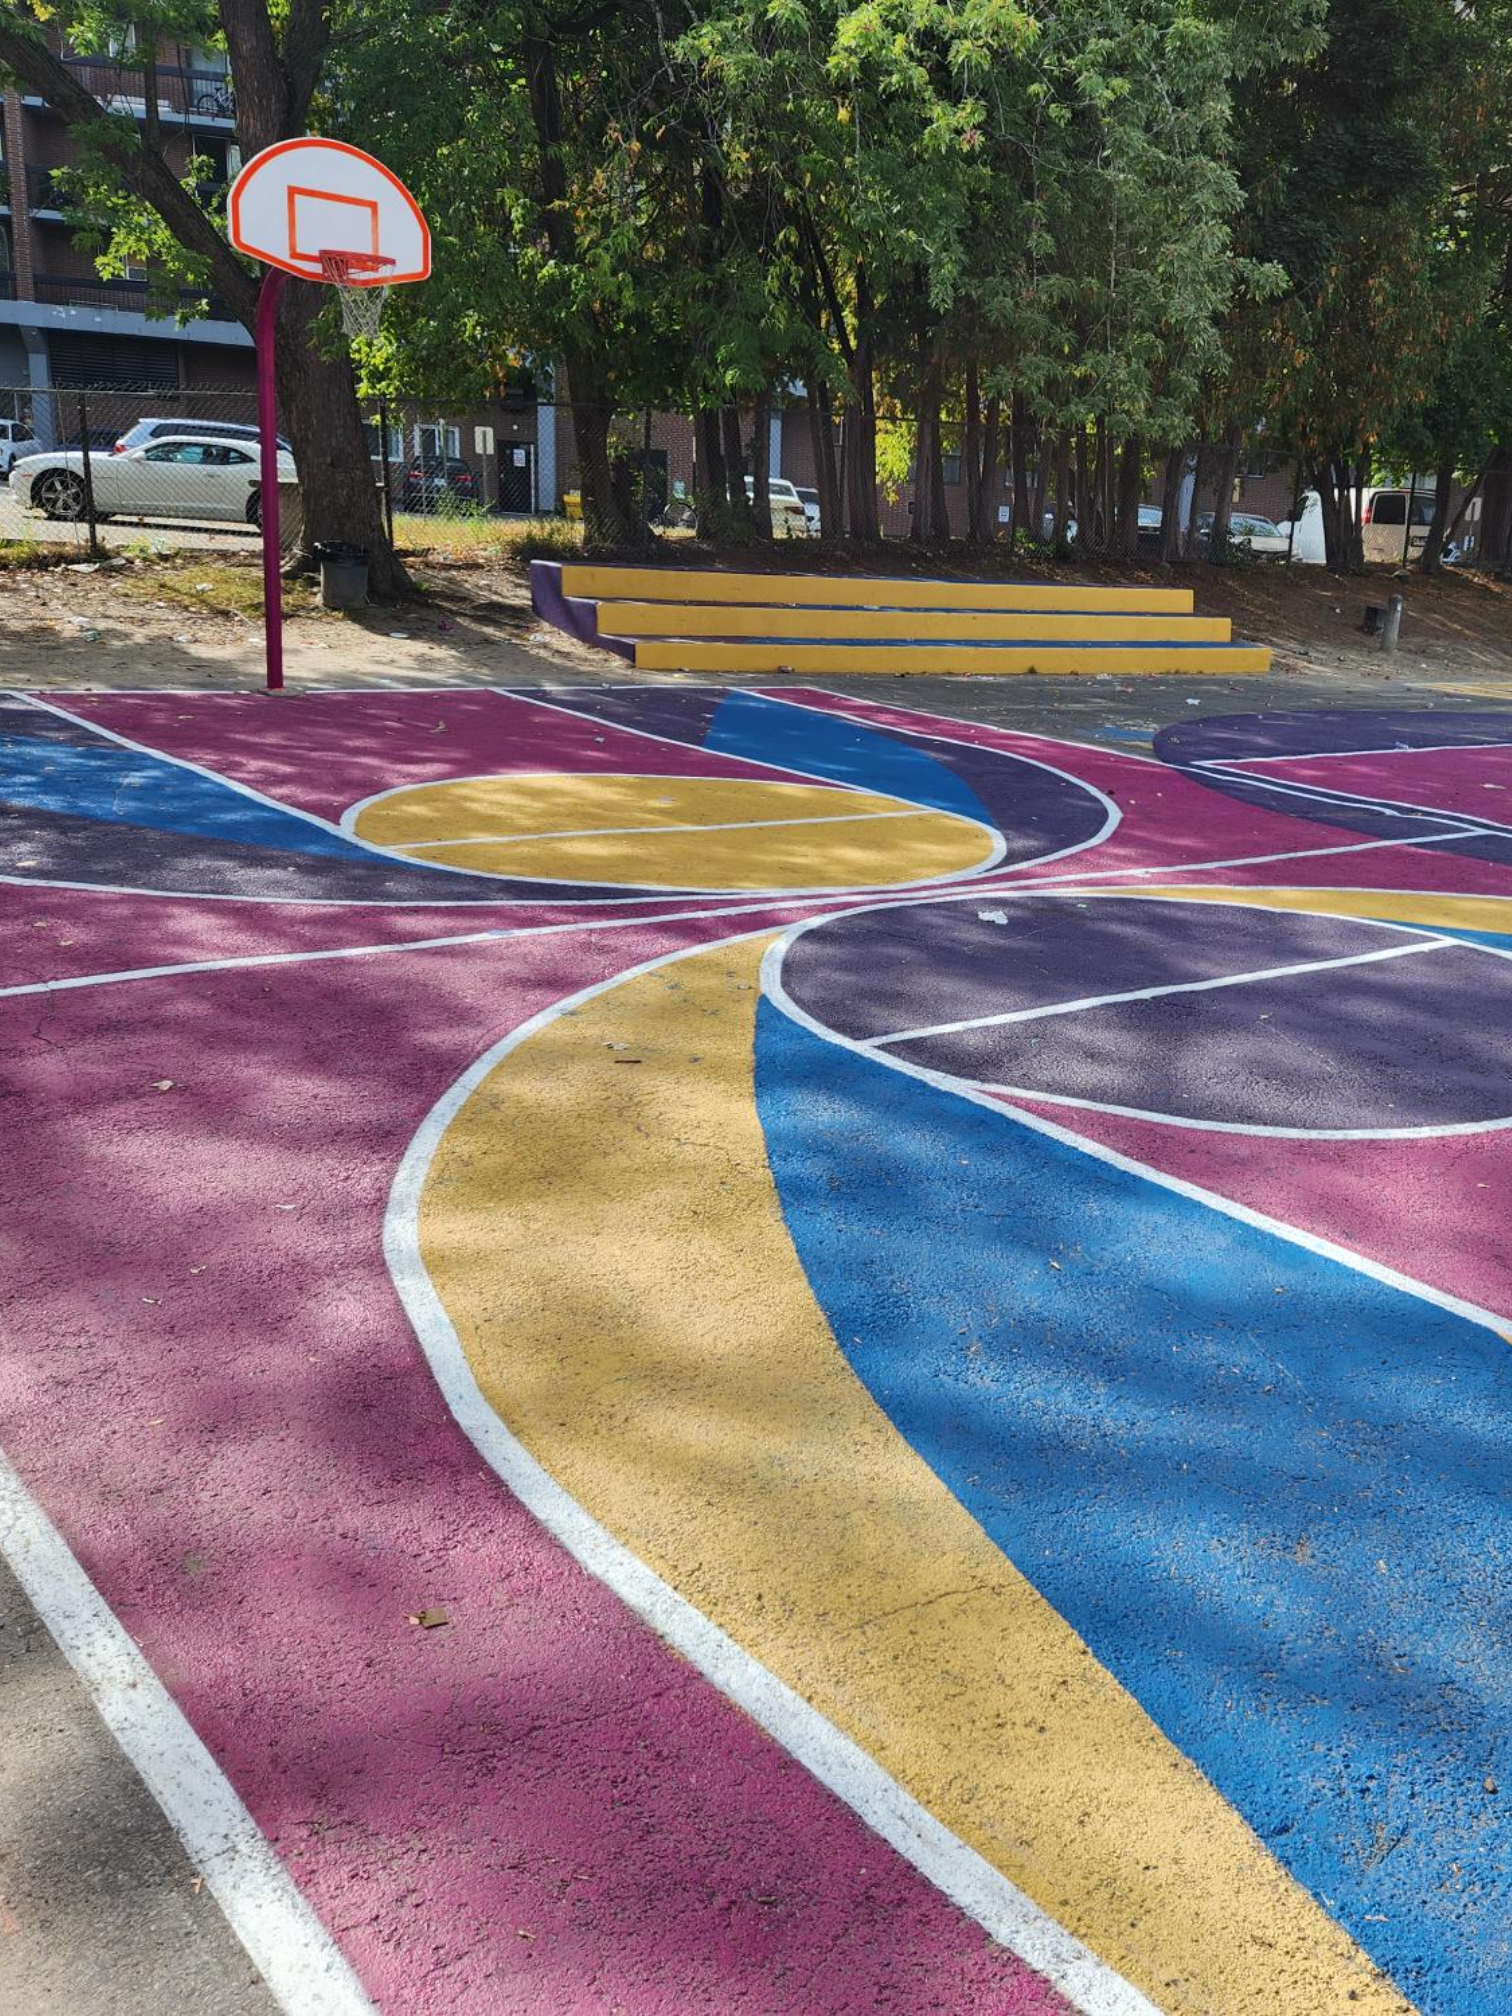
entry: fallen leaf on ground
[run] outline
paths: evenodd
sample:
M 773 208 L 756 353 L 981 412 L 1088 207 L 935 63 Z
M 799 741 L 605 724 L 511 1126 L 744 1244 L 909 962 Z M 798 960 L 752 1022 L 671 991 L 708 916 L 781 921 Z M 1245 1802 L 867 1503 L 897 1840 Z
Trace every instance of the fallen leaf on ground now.
M 411 1624 L 428 1630 L 450 1623 L 448 1610 L 441 1607 L 432 1607 L 410 1615 L 407 1620 Z

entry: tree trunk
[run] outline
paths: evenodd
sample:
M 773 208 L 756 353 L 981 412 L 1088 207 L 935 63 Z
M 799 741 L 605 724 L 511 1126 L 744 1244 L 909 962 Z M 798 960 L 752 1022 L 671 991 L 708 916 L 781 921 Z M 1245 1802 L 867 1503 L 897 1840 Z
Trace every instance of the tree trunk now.
M 1180 499 L 1188 454 L 1186 446 L 1176 446 L 1168 449 L 1165 457 L 1162 484 L 1162 515 L 1158 557 L 1161 565 L 1170 566 L 1180 557 L 1181 537 Z
M 1023 395 L 1015 393 L 1012 400 L 1010 425 L 1013 489 L 1012 515 L 1010 525 L 1010 546 L 1016 546 L 1021 539 L 1038 537 L 1037 522 L 1031 520 L 1031 497 L 1029 479 L 1029 464 L 1032 440 L 1032 429 Z
M 613 412 L 607 401 L 581 396 L 579 377 L 568 368 L 569 398 L 583 504 L 585 545 L 619 547 L 652 543 L 648 529 L 639 523 L 615 489 L 607 442 Z
M 938 393 L 932 371 L 927 370 L 918 389 L 913 461 L 912 503 L 908 534 L 910 543 L 921 543 L 930 536 L 928 525 L 932 494 L 932 461 L 937 438 L 932 422 L 936 414 Z
M 1208 558 L 1212 558 L 1224 553 L 1228 545 L 1233 504 L 1233 494 L 1242 446 L 1242 430 L 1234 424 L 1227 431 L 1217 462 L 1217 479 L 1213 522 L 1207 545 Z
M 828 386 L 809 382 L 806 388 L 806 394 L 816 486 L 819 493 L 821 538 L 839 538 L 843 532 L 843 514 L 835 442 L 831 397 Z
M 1081 507 L 1078 538 L 1084 545 L 1096 549 L 1101 547 L 1101 529 L 1097 519 L 1092 493 L 1095 488 L 1095 462 L 1089 480 L 1088 445 L 1085 425 L 1079 425 L 1075 432 L 1074 447 L 1074 493 Z
M 725 405 L 720 412 L 729 515 L 733 536 L 753 539 L 758 536 L 755 514 L 746 484 L 745 451 L 741 437 L 739 409 L 734 405 Z M 768 513 L 768 538 L 770 534 L 770 518 Z
M 1506 563 L 1509 542 L 1512 538 L 1512 448 L 1499 443 L 1488 459 L 1484 477 L 1484 500 L 1480 544 L 1477 557 L 1478 567 L 1487 572 L 1498 573 Z
M 1202 513 L 1204 498 L 1212 481 L 1217 450 L 1212 443 L 1205 441 L 1198 444 L 1190 513 L 1182 542 L 1182 559 L 1198 559 L 1206 556 L 1206 540 L 1199 530 L 1199 520 Z
M 716 541 L 725 537 L 728 527 L 728 490 L 718 411 L 701 407 L 694 416 L 696 472 L 695 478 L 696 534 L 701 541 Z
M 1031 538 L 1042 543 L 1053 536 L 1053 526 L 1047 532 L 1046 523 L 1049 505 L 1052 464 L 1047 427 L 1038 426 L 1034 434 L 1034 480 L 1030 511 Z
M 1000 462 L 1001 432 L 1001 400 L 995 393 L 987 401 L 979 445 L 979 464 L 971 466 L 968 478 L 976 501 L 975 518 L 978 530 L 975 536 L 983 543 L 991 543 L 997 537 L 997 513 L 1002 490 Z
M 1435 485 L 1433 510 L 1423 550 L 1418 562 L 1420 571 L 1427 575 L 1435 574 L 1440 571 L 1442 553 L 1446 545 L 1455 468 L 1453 461 L 1438 464 L 1435 473 Z
M 930 477 L 927 493 L 926 537 L 932 543 L 948 545 L 952 536 L 944 468 L 943 429 L 941 414 L 941 389 L 937 386 L 930 421 L 931 452 L 930 457 Z
M 410 592 L 411 582 L 389 543 L 380 494 L 358 408 L 350 360 L 344 353 L 330 360 L 318 351 L 310 327 L 323 302 L 312 287 L 296 286 L 285 290 L 280 310 L 276 365 L 279 411 L 295 453 L 302 501 L 302 521 L 297 545 L 284 564 L 290 572 L 306 571 L 313 566 L 316 543 L 349 542 L 368 549 L 370 589 L 379 600 L 402 598 Z
M 977 359 L 973 357 L 967 360 L 965 367 L 961 470 L 966 493 L 967 518 L 966 535 L 971 542 L 980 544 L 983 538 L 982 513 L 983 501 L 980 478 L 982 420 Z
M 770 424 L 772 409 L 772 391 L 768 388 L 758 396 L 753 408 L 750 453 L 752 484 L 751 507 L 756 538 L 770 541 L 773 535 L 770 499 Z
M 1057 554 L 1063 553 L 1069 545 L 1069 527 L 1071 516 L 1070 476 L 1071 466 L 1071 443 L 1069 431 L 1064 429 L 1057 435 L 1055 461 L 1055 515 L 1053 533 L 1053 542 Z
M 1131 561 L 1136 557 L 1138 548 L 1138 512 L 1143 459 L 1143 445 L 1139 436 L 1133 436 L 1125 445 L 1118 460 L 1115 541 L 1116 552 L 1122 560 Z

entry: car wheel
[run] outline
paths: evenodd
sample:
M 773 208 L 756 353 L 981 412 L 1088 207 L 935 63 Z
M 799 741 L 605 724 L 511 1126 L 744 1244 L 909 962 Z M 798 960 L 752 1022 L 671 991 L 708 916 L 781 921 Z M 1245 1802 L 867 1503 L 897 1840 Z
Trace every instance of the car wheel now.
M 47 470 L 35 480 L 32 489 L 32 502 L 53 520 L 77 520 L 85 514 L 85 488 L 80 476 L 67 469 Z
M 262 508 L 260 491 L 254 488 L 249 495 L 246 511 L 247 522 L 255 528 L 260 529 L 262 522 Z

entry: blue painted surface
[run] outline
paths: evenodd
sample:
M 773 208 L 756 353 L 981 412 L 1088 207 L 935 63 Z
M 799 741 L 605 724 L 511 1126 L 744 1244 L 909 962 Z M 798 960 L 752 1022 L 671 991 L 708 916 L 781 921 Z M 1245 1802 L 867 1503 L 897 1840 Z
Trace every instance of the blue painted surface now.
M 56 741 L 6 735 L 0 738 L 0 802 L 17 807 L 244 843 L 307 855 L 373 864 L 378 857 L 312 822 L 231 789 L 208 776 L 112 743 L 73 747 Z
M 1429 2016 L 1504 2016 L 1512 2006 L 1512 1348 L 1484 1328 L 817 1037 L 762 1001 L 756 1048 L 757 1099 L 783 1209 L 811 1285 L 855 1371 L 910 1444 L 1287 1866 Z
M 996 824 L 976 794 L 941 763 L 882 734 L 837 717 L 807 711 L 741 691 L 731 691 L 719 704 L 705 737 L 705 747 L 717 753 L 802 769 L 816 776 L 850 784 L 937 810 L 964 815 L 992 826 Z

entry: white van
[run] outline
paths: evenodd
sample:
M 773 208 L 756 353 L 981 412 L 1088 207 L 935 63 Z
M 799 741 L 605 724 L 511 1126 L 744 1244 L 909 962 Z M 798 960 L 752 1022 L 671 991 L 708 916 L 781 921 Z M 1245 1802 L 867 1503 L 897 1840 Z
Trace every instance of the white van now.
M 14 419 L 0 419 L 0 476 L 8 480 L 16 461 L 40 452 L 40 443 L 33 438 L 28 424 Z
M 1277 527 L 1278 532 L 1289 539 L 1291 559 L 1296 564 L 1326 565 L 1327 555 L 1321 497 L 1315 489 L 1308 489 L 1302 494 L 1301 509 L 1294 528 L 1291 520 L 1281 521 Z

